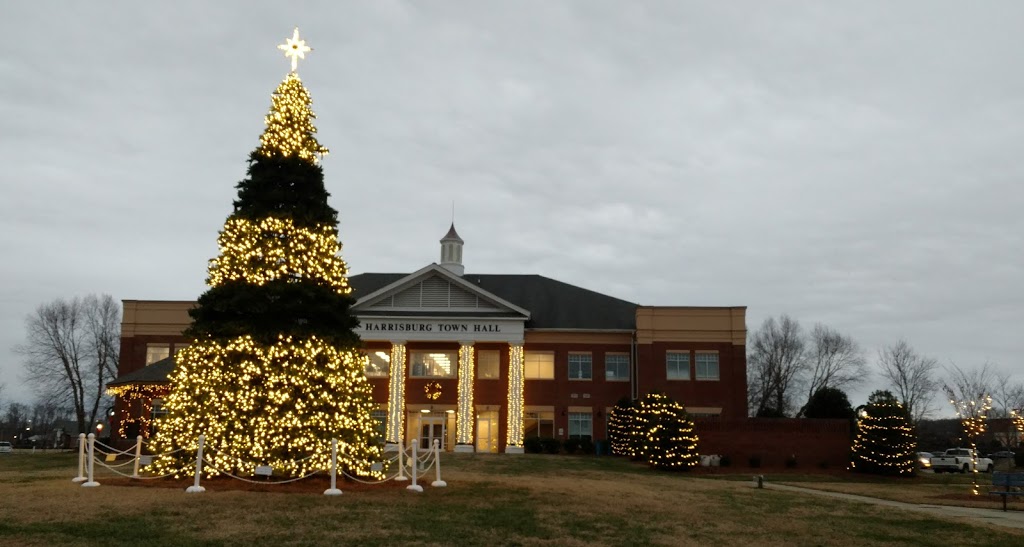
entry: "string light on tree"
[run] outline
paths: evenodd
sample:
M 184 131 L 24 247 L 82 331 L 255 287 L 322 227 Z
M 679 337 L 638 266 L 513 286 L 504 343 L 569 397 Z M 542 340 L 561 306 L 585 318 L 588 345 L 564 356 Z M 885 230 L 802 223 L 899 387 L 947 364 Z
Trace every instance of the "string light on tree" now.
M 204 472 L 210 477 L 219 471 L 250 475 L 258 465 L 268 465 L 286 475 L 299 476 L 329 467 L 332 439 L 338 439 L 338 464 L 342 470 L 356 476 L 382 477 L 371 465 L 381 459 L 371 386 L 364 373 L 369 359 L 360 351 L 361 341 L 353 330 L 359 322 L 349 312 L 352 298 L 337 232 L 337 213 L 329 204 L 319 160 L 328 150 L 316 141 L 310 95 L 294 71 L 298 59 L 310 50 L 295 32 L 285 48 L 294 69 L 276 89 L 260 143 L 250 156 L 247 178 L 239 183 L 233 212 L 219 235 L 219 255 L 210 261 L 207 281 L 209 288 L 190 312 L 193 321 L 186 333 L 195 341 L 176 355 L 176 368 L 169 378 L 171 386 L 165 401 L 166 415 L 159 420 L 152 451 L 165 454 L 155 459 L 151 469 L 158 474 L 190 474 L 199 434 L 206 435 Z M 391 415 L 388 434 L 395 425 Z
M 856 428 L 856 436 L 853 442 L 850 469 L 859 472 L 886 475 L 911 476 L 915 473 L 917 444 L 915 431 L 911 424 L 909 415 L 903 405 L 888 391 L 876 391 L 869 397 L 868 402 L 858 417 Z
M 977 441 L 985 431 L 988 413 L 992 406 L 992 398 L 986 393 L 978 394 L 977 399 L 958 399 L 953 389 L 946 385 L 944 388 L 951 404 L 954 408 L 961 423 L 965 438 L 972 455 L 972 492 L 975 496 L 981 494 L 978 476 L 977 453 Z
M 699 464 L 698 438 L 694 430 L 694 424 L 689 418 L 684 407 L 663 393 L 653 392 L 637 402 L 632 421 L 631 448 L 632 455 L 647 462 L 652 468 L 668 470 L 685 470 Z
M 609 414 L 608 431 L 612 454 L 631 457 L 635 456 L 633 437 L 636 409 L 631 398 L 625 397 L 616 404 Z

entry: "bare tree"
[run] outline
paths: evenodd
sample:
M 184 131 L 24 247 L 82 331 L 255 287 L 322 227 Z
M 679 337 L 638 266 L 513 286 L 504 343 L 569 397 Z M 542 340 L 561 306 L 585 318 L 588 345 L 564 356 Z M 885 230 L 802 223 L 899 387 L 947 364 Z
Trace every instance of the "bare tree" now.
M 40 305 L 34 313 L 26 318 L 27 342 L 15 349 L 23 356 L 27 379 L 35 388 L 41 399 L 62 406 L 66 404 L 73 409 L 80 431 L 84 432 L 94 422 L 104 397 L 105 384 L 116 376 L 120 314 L 116 301 L 109 295 L 98 296 L 91 295 L 83 299 L 77 297 L 69 301 L 60 299 Z
M 817 323 L 809 334 L 810 347 L 807 354 L 807 371 L 809 375 L 806 381 L 807 402 L 809 402 L 815 393 L 822 388 L 833 388 L 845 391 L 864 382 L 869 375 L 869 371 L 862 350 L 853 338 L 843 335 L 833 328 Z M 796 416 L 801 417 L 804 410 L 803 406 Z
M 955 401 L 964 401 L 969 405 L 973 402 L 977 407 L 985 398 L 991 398 L 998 375 L 998 373 L 990 363 L 986 363 L 979 367 L 968 369 L 964 369 L 953 363 L 946 367 L 947 380 L 942 387 L 951 400 L 951 404 Z
M 881 374 L 887 381 L 907 409 L 915 423 L 926 417 L 933 411 L 932 402 L 935 393 L 939 386 L 936 376 L 938 365 L 935 359 L 922 356 L 916 353 L 904 339 L 879 351 L 878 362 Z
M 748 361 L 748 394 L 750 406 L 758 416 L 785 415 L 792 410 L 793 397 L 798 377 L 806 367 L 805 352 L 805 343 L 798 321 L 786 315 L 782 315 L 778 321 L 771 317 L 765 320 L 759 330 L 753 333 L 750 345 Z
M 1020 382 L 1013 382 L 1010 374 L 997 372 L 993 374 L 995 377 L 991 394 L 993 399 L 992 417 L 997 418 L 1011 418 L 1011 411 L 1024 409 L 1024 383 Z

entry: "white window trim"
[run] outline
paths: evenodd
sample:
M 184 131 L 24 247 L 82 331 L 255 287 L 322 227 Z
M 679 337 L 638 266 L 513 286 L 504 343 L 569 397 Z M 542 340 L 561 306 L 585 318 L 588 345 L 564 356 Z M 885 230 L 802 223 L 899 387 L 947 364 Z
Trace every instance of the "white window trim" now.
M 593 381 L 593 356 L 591 352 L 573 351 L 568 353 L 566 369 L 568 378 L 570 381 L 585 382 L 589 382 Z M 590 360 L 590 377 L 586 378 L 572 377 L 570 373 L 571 361 L 572 356 L 587 356 Z
M 691 381 L 694 375 L 692 369 L 693 361 L 690 357 L 690 351 L 686 350 L 667 350 L 665 354 L 665 361 L 666 381 Z M 668 373 L 669 355 L 674 355 L 672 354 L 685 355 L 686 357 L 686 365 L 687 363 L 686 377 L 671 377 Z
M 525 350 L 523 358 L 523 377 L 524 381 L 528 380 L 533 381 L 551 381 L 555 379 L 555 353 L 552 351 L 535 351 Z M 536 355 L 538 354 L 542 354 L 550 356 L 551 368 L 551 377 L 532 377 L 527 375 L 527 370 L 528 360 L 530 355 Z
M 412 350 L 408 351 L 408 356 L 409 378 L 428 379 L 448 379 L 457 378 L 458 372 L 458 350 L 427 349 L 429 350 Z M 431 353 L 440 354 L 448 354 L 454 359 L 450 359 L 451 367 L 451 373 L 445 376 L 433 375 L 419 375 L 413 374 L 414 366 L 413 355 L 418 353 L 431 354 Z
M 488 381 L 501 380 L 501 354 L 500 350 L 478 350 L 476 356 L 475 371 L 477 380 Z M 480 365 L 481 362 L 479 358 L 480 354 L 486 352 L 494 352 L 497 357 L 497 375 L 493 377 L 484 377 L 480 375 L 481 366 Z
M 693 367 L 694 378 L 696 381 L 707 382 L 712 382 L 721 381 L 721 360 L 718 351 L 699 350 L 695 352 Z M 701 355 L 715 355 L 718 372 L 717 376 L 713 378 L 703 378 L 699 376 L 698 361 L 698 357 Z
M 608 382 L 630 382 L 630 377 L 631 365 L 628 353 L 622 352 L 605 352 L 605 371 L 604 380 Z M 608 359 L 609 356 L 618 356 L 625 357 L 626 361 L 626 373 L 625 377 L 608 379 L 607 375 Z

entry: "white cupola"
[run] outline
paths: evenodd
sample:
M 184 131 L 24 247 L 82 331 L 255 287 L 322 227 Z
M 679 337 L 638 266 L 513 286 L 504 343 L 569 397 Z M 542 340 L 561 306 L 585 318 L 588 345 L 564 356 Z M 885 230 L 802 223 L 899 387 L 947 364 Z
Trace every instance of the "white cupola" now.
M 450 229 L 440 241 L 441 245 L 441 257 L 440 266 L 459 276 L 464 275 L 464 266 L 462 262 L 462 257 L 464 241 L 458 235 L 452 222 Z

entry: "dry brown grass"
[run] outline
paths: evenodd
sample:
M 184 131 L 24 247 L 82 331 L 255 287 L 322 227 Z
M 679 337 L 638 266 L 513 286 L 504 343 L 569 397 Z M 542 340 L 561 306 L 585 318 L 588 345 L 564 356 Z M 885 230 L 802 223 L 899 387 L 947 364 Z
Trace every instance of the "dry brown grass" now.
M 530 455 L 509 461 L 510 456 L 450 455 L 445 458 L 447 489 L 426 488 L 422 495 L 395 488 L 359 491 L 342 485 L 345 495 L 331 499 L 319 493 L 284 493 L 217 490 L 217 484 L 209 482 L 206 494 L 185 495 L 182 482 L 163 489 L 105 485 L 90 490 L 70 483 L 72 464 L 59 469 L 0 470 L 0 532 L 4 545 L 124 544 L 129 545 L 399 545 L 784 545 L 1004 545 L 1024 543 L 1024 532 L 950 521 L 868 505 L 830 500 L 826 505 L 818 497 L 754 488 L 746 482 L 699 479 L 691 475 L 656 473 L 621 460 Z
M 979 495 L 973 495 L 970 483 L 942 483 L 907 480 L 895 480 L 891 483 L 866 483 L 821 481 L 797 482 L 777 481 L 783 484 L 787 484 L 820 490 L 860 495 L 908 503 L 998 509 L 1002 509 L 1002 497 L 987 495 L 992 490 L 990 476 L 980 484 Z M 1024 501 L 1010 497 L 1008 503 L 1010 509 L 1020 510 L 1024 509 Z

